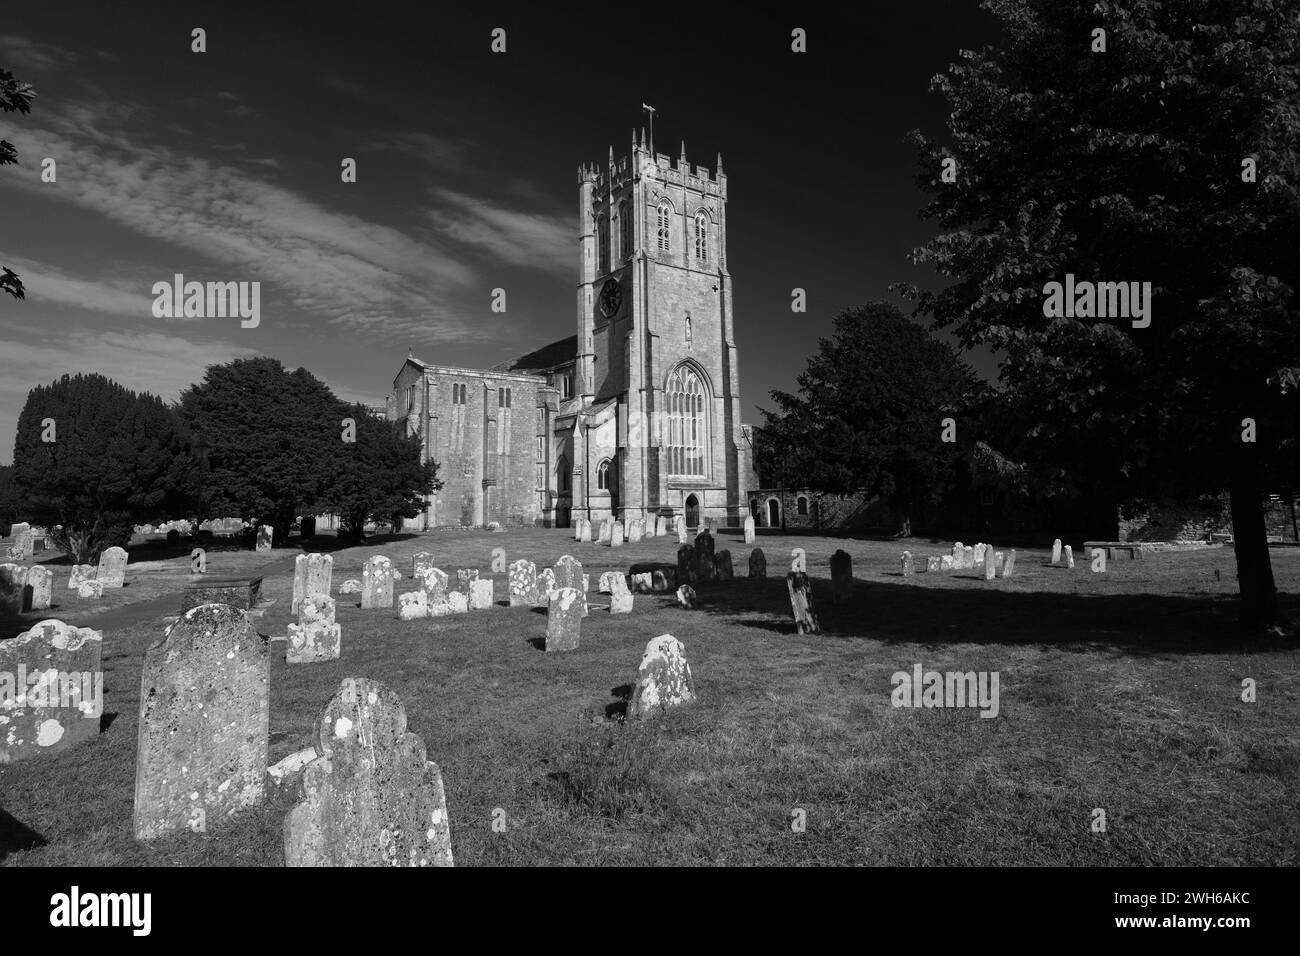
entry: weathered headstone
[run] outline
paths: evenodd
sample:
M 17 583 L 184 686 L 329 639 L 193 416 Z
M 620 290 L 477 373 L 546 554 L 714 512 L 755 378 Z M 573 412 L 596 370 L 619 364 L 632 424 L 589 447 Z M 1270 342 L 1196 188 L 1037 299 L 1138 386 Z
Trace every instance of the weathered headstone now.
M 901 558 L 901 572 L 903 576 L 912 576 L 915 571 L 913 557 L 911 551 L 903 551 Z
M 627 543 L 639 543 L 643 537 L 643 525 L 641 519 L 634 519 L 628 522 L 627 535 Z
M 731 553 L 729 550 L 725 549 L 716 554 L 714 560 L 714 576 L 717 581 L 731 581 L 734 577 L 734 571 Z
M 927 557 L 926 569 L 927 573 L 940 571 L 942 564 L 941 557 L 936 555 L 932 555 Z
M 445 601 L 448 589 L 448 583 L 449 579 L 447 573 L 436 567 L 430 567 L 422 568 L 422 574 L 416 577 L 415 582 L 421 589 L 427 593 L 431 603 L 441 601 Z
M 609 544 L 612 547 L 621 547 L 624 542 L 624 524 L 620 521 L 615 521 L 612 526 Z
M 653 593 L 655 588 L 653 574 L 652 572 L 636 572 L 631 575 L 631 589 L 636 593 Z M 614 593 L 612 587 L 610 593 Z
M 585 543 L 590 543 L 592 540 L 592 527 L 590 519 L 580 519 L 579 524 L 579 541 Z
M 343 582 L 339 589 L 339 594 L 360 594 L 363 589 L 362 582 L 356 579 L 348 579 Z
M 393 589 L 394 577 L 390 559 L 382 555 L 376 555 L 367 559 L 363 565 L 361 604 L 362 609 L 392 609 L 394 593 Z
M 1058 538 L 1053 541 L 1051 563 L 1054 565 L 1060 565 L 1062 558 L 1062 550 L 1063 548 L 1061 539 Z
M 598 539 L 597 543 L 604 545 L 610 545 L 612 536 L 613 525 L 614 523 L 612 518 L 602 519 L 599 529 Z
M 744 520 L 743 528 L 744 540 L 745 544 L 753 544 L 755 540 L 755 523 L 752 515 L 747 515 Z
M 478 579 L 470 583 L 470 591 L 468 597 L 468 606 L 472 610 L 490 609 L 494 604 L 494 581 L 490 579 Z
M 24 606 L 26 581 L 28 571 L 26 567 L 11 563 L 0 564 L 0 614 L 11 616 L 15 616 L 21 613 Z
M 579 647 L 583 602 L 580 590 L 571 587 L 556 587 L 549 595 L 545 648 L 546 652 L 572 650 Z
M 1002 566 L 1001 577 L 1006 578 L 1012 576 L 1014 569 L 1016 558 L 1016 549 L 1009 549 L 1006 554 Z
M 964 547 L 962 542 L 958 541 L 954 543 L 952 554 L 952 567 L 955 571 L 964 568 Z
M 96 580 L 82 580 L 78 586 L 77 593 L 79 598 L 102 598 L 103 590 L 102 584 Z
M 260 598 L 261 577 L 247 578 L 206 578 L 185 584 L 182 591 L 181 613 L 201 605 L 215 603 L 228 604 L 245 611 L 254 610 Z
M 662 537 L 668 535 L 667 518 L 663 515 L 658 515 L 655 520 L 657 537 Z
M 688 533 L 684 515 L 677 515 L 675 519 L 676 525 L 676 530 L 679 545 L 688 543 Z
M 628 719 L 642 719 L 654 716 L 671 707 L 689 703 L 695 699 L 692 675 L 684 654 L 684 646 L 670 634 L 664 634 L 651 640 L 646 646 L 626 713 Z
M 602 572 L 598 580 L 598 591 L 601 593 L 612 593 L 614 586 L 614 579 L 623 577 L 622 572 L 610 571 Z
M 648 538 L 657 537 L 657 529 L 656 516 L 652 515 L 646 515 L 641 521 L 643 528 L 643 537 Z
M 469 599 L 466 593 L 459 591 L 451 591 L 447 593 L 446 603 L 450 610 L 450 613 L 467 613 L 469 608 Z
M 749 578 L 754 579 L 761 579 L 766 577 L 766 560 L 764 552 L 761 548 L 754 548 L 751 552 L 749 558 Z
M 830 564 L 832 584 L 832 598 L 834 604 L 848 604 L 851 599 L 853 577 L 851 556 L 840 548 L 830 558 Z
M 985 549 L 983 556 L 984 559 L 982 568 L 985 581 L 992 580 L 996 577 L 997 565 L 997 559 L 995 550 L 990 546 Z
M 104 550 L 101 554 L 96 575 L 96 579 L 103 589 L 122 588 L 124 584 L 125 569 L 127 564 L 127 553 L 123 548 L 114 546 Z
M 680 584 L 685 584 L 695 580 L 696 572 L 695 566 L 696 561 L 694 548 L 688 544 L 681 544 L 677 552 L 677 579 Z
M 820 629 L 813 604 L 810 583 L 806 573 L 793 571 L 787 574 L 787 584 L 792 608 L 792 612 L 798 633 L 819 633 Z
M 71 590 L 77 590 L 82 581 L 96 579 L 97 569 L 96 565 L 77 565 L 73 564 L 71 568 L 67 587 Z
M 631 613 L 633 609 L 633 595 L 629 590 L 625 578 L 619 574 L 614 580 L 611 595 L 610 614 L 617 614 Z
M 332 589 L 332 574 L 333 556 L 325 553 L 299 554 L 295 560 L 295 572 L 291 613 L 297 613 L 303 598 L 313 594 L 330 594 Z
M 453 858 L 445 794 L 439 765 L 429 760 L 423 740 L 407 730 L 407 717 L 400 697 L 383 683 L 363 678 L 346 678 L 318 720 L 314 744 L 316 756 L 302 771 L 303 800 L 290 811 L 283 822 L 286 866 L 376 867 L 381 866 L 453 866 Z
M 511 607 L 520 606 L 532 606 L 536 603 L 534 599 L 534 594 L 536 586 L 537 570 L 534 562 L 524 559 L 519 559 L 510 563 L 508 572 L 509 592 L 509 602 Z
M 940 557 L 939 566 L 940 570 L 948 571 L 954 569 L 954 557 L 951 555 L 944 555 Z
M 693 609 L 698 606 L 697 595 L 693 588 L 689 584 L 685 584 L 678 587 L 676 594 L 676 599 L 679 606 L 688 609 Z
M 293 624 L 288 625 L 288 644 L 286 652 L 286 663 L 295 664 L 337 659 L 340 655 L 341 635 L 341 626 L 335 622 L 335 602 L 329 593 L 310 593 L 301 600 L 298 612 L 299 620 L 297 625 Z
M 1065 566 L 1069 569 L 1074 569 L 1074 559 L 1072 546 L 1066 545 L 1064 548 L 1064 553 L 1063 557 Z
M 24 610 L 47 610 L 51 606 L 53 586 L 53 572 L 47 567 L 38 564 L 31 566 L 28 570 L 26 585 L 27 605 Z
M 165 631 L 162 639 L 147 649 L 142 670 L 133 834 L 143 841 L 180 829 L 211 830 L 240 810 L 262 803 L 267 766 L 269 657 L 267 641 L 258 635 L 246 613 L 227 604 L 210 604 L 191 609 Z
M 468 596 L 470 585 L 473 581 L 477 580 L 479 576 L 479 570 L 476 568 L 472 569 L 457 569 L 457 583 L 456 590 Z
M 398 619 L 403 620 L 410 620 L 423 618 L 429 616 L 429 593 L 421 589 L 397 594 L 398 610 Z
M 548 606 L 550 592 L 556 589 L 554 570 L 548 567 L 538 570 L 536 588 L 536 598 L 534 606 Z
M 982 569 L 984 562 L 984 558 L 985 552 L 988 546 L 981 542 L 974 545 L 973 553 L 974 565 Z
M 273 530 L 272 526 L 268 525 L 260 525 L 257 530 L 255 548 L 256 552 L 268 552 L 272 550 Z
M 419 581 L 423 579 L 428 570 L 436 567 L 436 561 L 435 557 L 431 552 L 425 551 L 419 551 L 414 554 L 412 558 L 412 576 L 413 580 Z
M 9 550 L 9 557 L 15 561 L 22 561 L 30 559 L 34 552 L 34 545 L 35 535 L 29 524 L 24 522 L 12 525 L 10 533 L 15 541 Z
M 39 754 L 59 752 L 99 734 L 103 700 L 103 677 L 101 667 L 102 632 L 73 626 L 56 619 L 43 620 L 11 640 L 0 641 L 0 765 Z
M 968 569 L 972 569 L 975 567 L 974 554 L 974 549 L 971 545 L 964 548 L 963 557 L 963 568 Z
M 696 573 L 695 580 L 701 582 L 708 582 L 714 580 L 715 570 L 714 561 L 715 557 L 713 537 L 708 530 L 703 530 L 695 538 L 694 547 L 696 559 Z

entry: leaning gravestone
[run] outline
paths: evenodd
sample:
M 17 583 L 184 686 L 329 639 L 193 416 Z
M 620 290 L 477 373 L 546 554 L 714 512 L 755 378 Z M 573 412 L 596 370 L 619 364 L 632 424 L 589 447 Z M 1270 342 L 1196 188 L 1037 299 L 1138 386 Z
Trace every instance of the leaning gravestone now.
M 545 647 L 546 652 L 573 650 L 579 647 L 582 612 L 584 603 L 581 598 L 581 591 L 571 587 L 559 587 L 549 593 L 546 642 Z
M 615 585 L 615 578 L 623 578 L 622 572 L 611 571 L 601 572 L 598 585 L 598 591 L 602 593 L 612 593 Z
M 423 569 L 422 575 L 415 579 L 415 583 L 428 594 L 430 603 L 445 601 L 448 589 L 448 574 L 435 566 Z
M 531 606 L 536 603 L 533 599 L 536 584 L 537 572 L 535 563 L 525 559 L 519 559 L 509 564 L 508 577 L 510 606 Z
M 1016 558 L 1016 549 L 1009 549 L 1005 556 L 1002 567 L 1001 577 L 1006 578 L 1012 576 L 1014 569 Z
M 127 564 L 127 553 L 123 548 L 114 546 L 104 550 L 100 556 L 96 578 L 102 589 L 122 588 L 124 584 L 125 569 Z
M 96 565 L 73 565 L 71 568 L 67 587 L 71 590 L 77 590 L 83 581 L 92 581 L 96 579 L 97 570 Z
M 267 641 L 258 635 L 246 613 L 227 604 L 209 604 L 191 609 L 165 631 L 162 639 L 147 649 L 142 671 L 134 813 L 134 837 L 145 841 L 180 829 L 209 830 L 245 808 L 262 803 L 267 766 L 269 657 Z
M 696 559 L 696 580 L 702 582 L 708 582 L 714 579 L 715 567 L 714 539 L 708 530 L 699 533 L 695 538 L 694 547 Z
M 792 607 L 792 612 L 798 633 L 819 633 L 820 629 L 813 605 L 810 583 L 806 573 L 793 571 L 787 574 L 787 584 Z
M 730 551 L 725 549 L 715 554 L 714 565 L 714 576 L 717 581 L 731 581 L 734 577 L 734 570 Z
M 749 544 L 753 544 L 755 540 L 755 523 L 752 515 L 748 515 L 744 520 L 743 529 L 744 539 L 744 543 Z
M 1064 548 L 1064 554 L 1063 558 L 1065 566 L 1069 569 L 1074 569 L 1074 559 L 1072 546 L 1066 545 Z
M 284 819 L 285 862 L 287 866 L 453 866 L 453 859 L 445 794 L 439 765 L 429 760 L 422 738 L 408 731 L 406 714 L 399 696 L 384 684 L 364 678 L 345 678 L 318 721 L 314 746 L 317 756 L 304 767 L 302 778 L 304 798 Z
M 28 571 L 26 585 L 26 593 L 28 598 L 26 610 L 45 610 L 50 608 L 52 599 L 53 583 L 53 572 L 47 567 L 40 565 L 32 565 Z
M 425 551 L 419 551 L 414 554 L 412 558 L 412 578 L 417 581 L 422 579 L 427 571 L 436 567 L 436 562 L 435 557 L 431 552 Z
M 620 574 L 615 577 L 611 594 L 610 614 L 617 614 L 631 613 L 633 609 L 633 596 L 628 587 L 625 578 Z
M 494 582 L 490 579 L 478 579 L 471 582 L 468 598 L 468 606 L 470 610 L 489 609 L 494 605 Z
M 766 578 L 766 560 L 765 555 L 761 548 L 754 548 L 751 552 L 749 559 L 749 577 L 752 579 Z
M 332 589 L 332 571 L 333 559 L 332 555 L 321 553 L 299 554 L 295 560 L 295 572 L 291 613 L 297 613 L 302 601 L 308 596 L 315 594 L 330 594 Z
M 26 567 L 10 563 L 0 564 L 0 614 L 15 616 L 23 612 L 26 582 L 28 572 Z
M 326 593 L 312 593 L 303 598 L 298 608 L 299 622 L 288 626 L 288 646 L 286 652 L 286 663 L 297 664 L 338 659 L 340 655 L 341 635 L 341 626 L 335 622 L 335 603 L 333 598 Z
M 853 578 L 851 556 L 840 548 L 832 555 L 830 562 L 832 585 L 832 595 L 833 603 L 840 604 L 847 604 L 851 599 L 851 594 Z
M 272 550 L 273 528 L 268 525 L 260 525 L 257 531 L 255 549 L 258 552 L 268 552 Z
M 390 559 L 379 554 L 366 560 L 363 566 L 361 609 L 390 609 L 393 605 L 393 586 L 394 578 Z
M 692 675 L 684 655 L 684 646 L 670 634 L 664 634 L 651 640 L 646 646 L 626 713 L 628 719 L 642 719 L 651 717 L 671 707 L 689 703 L 695 699 Z
M 1052 556 L 1051 561 L 1052 565 L 1060 565 L 1062 558 L 1062 540 L 1058 538 L 1054 540 L 1052 548 Z
M 688 609 L 693 609 L 698 606 L 698 602 L 696 593 L 690 585 L 685 584 L 678 587 L 676 594 L 676 599 L 679 606 Z
M 0 765 L 35 755 L 62 751 L 99 734 L 103 699 L 103 677 L 101 667 L 102 633 L 93 629 L 74 627 L 56 619 L 43 620 L 11 640 L 0 641 L 0 688 L 7 690 L 0 698 Z

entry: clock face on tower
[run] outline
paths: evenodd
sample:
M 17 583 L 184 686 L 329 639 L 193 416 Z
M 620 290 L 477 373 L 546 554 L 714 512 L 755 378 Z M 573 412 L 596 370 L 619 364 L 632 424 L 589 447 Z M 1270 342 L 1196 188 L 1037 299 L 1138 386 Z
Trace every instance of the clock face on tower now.
M 609 318 L 617 312 L 621 304 L 622 296 L 621 288 L 617 279 L 610 278 L 603 285 L 599 297 L 600 308 L 604 317 Z

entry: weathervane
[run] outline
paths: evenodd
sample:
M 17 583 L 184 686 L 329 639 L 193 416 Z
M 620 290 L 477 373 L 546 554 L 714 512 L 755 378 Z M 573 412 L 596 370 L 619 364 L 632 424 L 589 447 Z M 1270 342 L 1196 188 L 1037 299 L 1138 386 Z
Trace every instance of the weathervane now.
M 649 126 L 650 130 L 649 143 L 649 150 L 652 157 L 654 156 L 653 139 L 653 118 L 656 111 L 653 107 L 643 103 L 641 108 L 650 114 L 650 122 Z

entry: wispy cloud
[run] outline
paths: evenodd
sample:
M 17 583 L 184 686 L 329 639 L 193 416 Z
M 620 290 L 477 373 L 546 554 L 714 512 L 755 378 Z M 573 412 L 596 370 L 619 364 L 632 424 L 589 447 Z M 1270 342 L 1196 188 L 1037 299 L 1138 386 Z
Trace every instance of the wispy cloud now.
M 575 266 L 572 220 L 562 215 L 523 212 L 496 205 L 484 199 L 445 189 L 438 189 L 433 192 L 444 206 L 430 210 L 430 217 L 437 230 L 455 242 L 477 247 L 509 264 L 562 274 L 572 274 Z
M 105 278 L 89 278 L 76 276 L 54 266 L 16 256 L 0 248 L 0 260 L 19 274 L 25 286 L 26 300 L 30 307 L 45 305 L 68 306 L 94 313 L 104 313 L 141 319 L 150 317 L 153 297 L 150 293 L 150 284 L 117 277 Z
M 0 57 L 8 68 L 21 68 L 48 71 L 72 66 L 79 60 L 74 52 L 49 44 L 37 42 L 22 36 L 12 35 L 0 35 Z

